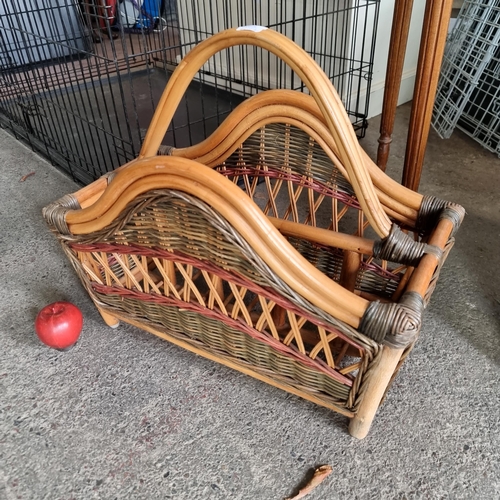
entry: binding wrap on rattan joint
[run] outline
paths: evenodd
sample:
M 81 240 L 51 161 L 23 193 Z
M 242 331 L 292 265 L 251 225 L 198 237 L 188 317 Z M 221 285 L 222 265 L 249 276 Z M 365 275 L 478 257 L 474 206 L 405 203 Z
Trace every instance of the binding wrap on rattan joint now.
M 105 178 L 107 182 L 108 186 L 109 185 L 117 174 L 117 172 L 116 171 L 112 171 L 103 175 L 102 178 Z
M 416 267 L 424 254 L 429 253 L 434 255 L 440 260 L 442 255 L 442 250 L 436 246 L 416 241 L 407 234 L 401 230 L 399 226 L 393 224 L 389 235 L 384 239 L 376 241 L 374 245 L 373 252 L 374 257 L 389 261 Z
M 81 208 L 79 203 L 75 196 L 71 194 L 67 194 L 58 200 L 45 207 L 42 211 L 42 215 L 49 224 L 55 227 L 58 232 L 64 235 L 69 235 L 70 233 L 66 220 L 66 213 L 71 210 L 77 210 Z
M 169 156 L 171 155 L 174 148 L 172 146 L 166 145 L 160 145 L 157 154 L 161 156 Z
M 162 156 L 171 156 L 172 152 L 174 149 L 174 147 L 169 145 L 165 145 L 161 144 L 158 149 L 156 153 L 157 155 Z M 141 140 L 143 143 L 146 136 L 144 133 L 142 136 L 141 134 Z
M 359 329 L 367 336 L 378 342 L 394 348 L 404 348 L 416 340 L 421 328 L 422 313 L 424 308 L 424 302 L 422 297 L 417 292 L 405 292 L 398 303 L 382 303 L 378 301 L 371 302 L 361 320 Z
M 423 196 L 423 198 L 416 222 L 416 228 L 420 235 L 427 234 L 436 226 L 439 220 L 446 219 L 450 220 L 453 224 L 453 230 L 450 237 L 453 237 L 462 222 L 465 215 L 465 209 L 460 205 L 442 200 L 433 196 Z

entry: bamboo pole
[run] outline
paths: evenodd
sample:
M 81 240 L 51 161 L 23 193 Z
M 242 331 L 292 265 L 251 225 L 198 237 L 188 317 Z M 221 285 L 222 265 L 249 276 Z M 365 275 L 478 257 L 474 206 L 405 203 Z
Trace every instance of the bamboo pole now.
M 423 297 L 428 288 L 435 270 L 439 262 L 438 258 L 432 254 L 425 254 L 420 261 L 418 266 L 412 274 L 411 274 L 406 291 L 413 291 L 418 293 Z M 453 229 L 453 224 L 448 218 L 440 221 L 437 227 L 429 239 L 429 244 L 436 246 L 443 250 Z
M 301 238 L 310 241 L 324 245 L 335 247 L 345 250 L 371 256 L 373 252 L 374 241 L 369 239 L 337 232 L 312 226 L 308 226 L 301 224 L 272 217 L 268 217 L 271 223 L 284 235 Z
M 354 251 L 345 250 L 344 254 L 342 270 L 340 280 L 340 284 L 349 291 L 354 292 L 358 273 L 361 261 L 361 255 Z

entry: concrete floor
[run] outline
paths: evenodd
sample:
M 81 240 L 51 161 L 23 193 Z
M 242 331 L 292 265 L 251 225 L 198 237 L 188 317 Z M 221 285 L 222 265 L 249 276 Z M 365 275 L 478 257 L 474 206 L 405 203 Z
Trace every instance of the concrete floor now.
M 182 350 L 132 327 L 106 328 L 41 217 L 41 207 L 77 187 L 68 178 L 2 130 L 0 133 L 1 182 L 0 187 L 0 268 L 5 295 L 0 305 L 0 499 L 10 499 L 264 499 L 282 499 L 292 494 L 314 467 L 330 463 L 335 472 L 307 498 L 314 499 L 500 499 L 500 212 L 498 198 L 500 186 L 500 160 L 460 133 L 443 142 L 432 132 L 420 191 L 464 204 L 468 213 L 426 314 L 422 338 L 401 371 L 366 440 L 356 441 L 347 434 L 348 419 Z M 57 352 L 40 344 L 33 330 L 34 316 L 43 305 L 56 300 L 70 300 L 82 309 L 86 323 L 78 345 L 68 352 Z M 389 173 L 400 179 L 409 106 L 399 108 Z M 378 123 L 373 119 L 363 146 L 374 155 Z M 31 171 L 37 172 L 22 183 L 19 178 Z

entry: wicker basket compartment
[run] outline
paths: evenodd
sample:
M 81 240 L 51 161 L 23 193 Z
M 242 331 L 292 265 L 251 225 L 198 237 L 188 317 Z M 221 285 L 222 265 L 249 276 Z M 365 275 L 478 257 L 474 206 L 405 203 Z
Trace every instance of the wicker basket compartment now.
M 117 326 L 120 320 L 136 325 L 187 349 L 350 417 L 350 434 L 364 438 L 388 386 L 419 334 L 422 315 L 465 212 L 460 206 L 406 190 L 379 170 L 360 147 L 338 95 L 314 60 L 287 38 L 269 29 L 230 29 L 202 42 L 188 54 L 171 77 L 150 126 L 138 158 L 79 191 L 64 197 L 44 209 L 44 215 L 107 324 Z M 188 148 L 174 149 L 160 145 L 184 90 L 200 67 L 219 50 L 239 44 L 257 45 L 281 57 L 302 78 L 311 95 L 287 90 L 267 90 L 241 103 L 209 138 Z

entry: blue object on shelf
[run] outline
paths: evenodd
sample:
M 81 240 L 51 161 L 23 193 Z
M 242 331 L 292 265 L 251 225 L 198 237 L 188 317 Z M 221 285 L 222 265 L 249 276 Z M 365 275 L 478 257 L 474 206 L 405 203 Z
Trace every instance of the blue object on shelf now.
M 161 16 L 163 9 L 164 0 L 143 0 L 141 8 L 141 13 L 139 18 L 135 26 L 137 28 L 143 28 L 152 29 L 156 28 L 156 26 Z

